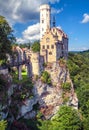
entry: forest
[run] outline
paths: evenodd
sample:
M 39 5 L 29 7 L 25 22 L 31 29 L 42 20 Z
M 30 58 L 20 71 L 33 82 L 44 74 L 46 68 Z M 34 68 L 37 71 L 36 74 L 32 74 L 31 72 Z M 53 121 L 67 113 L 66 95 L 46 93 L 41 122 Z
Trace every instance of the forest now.
M 81 114 L 81 116 L 83 123 L 84 130 L 89 130 L 89 50 L 85 51 L 76 53 L 69 53 L 68 64 L 68 66 L 72 80 L 74 84 L 74 87 L 78 97 L 79 103 L 79 110 Z

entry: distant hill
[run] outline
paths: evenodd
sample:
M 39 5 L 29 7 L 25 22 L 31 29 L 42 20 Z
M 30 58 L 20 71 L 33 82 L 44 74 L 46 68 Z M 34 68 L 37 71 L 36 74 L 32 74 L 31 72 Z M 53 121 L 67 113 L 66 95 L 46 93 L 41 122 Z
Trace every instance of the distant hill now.
M 69 53 L 87 53 L 88 52 L 89 54 L 89 48 L 88 50 L 80 51 L 69 51 Z

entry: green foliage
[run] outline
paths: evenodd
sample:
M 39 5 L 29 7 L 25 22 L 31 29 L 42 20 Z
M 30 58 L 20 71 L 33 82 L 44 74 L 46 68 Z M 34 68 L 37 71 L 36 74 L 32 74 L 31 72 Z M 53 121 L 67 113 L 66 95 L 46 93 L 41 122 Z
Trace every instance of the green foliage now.
M 71 89 L 71 83 L 67 82 L 63 83 L 62 86 L 63 90 L 68 91 Z
M 31 45 L 30 41 L 29 43 L 19 44 L 17 44 L 21 47 L 19 48 L 26 48 L 30 49 Z
M 44 83 L 51 84 L 51 80 L 50 75 L 47 71 L 44 71 L 42 74 L 41 79 Z
M 47 67 L 47 63 L 43 63 L 43 66 L 46 67 Z
M 37 119 L 41 119 L 42 115 L 43 114 L 39 111 L 38 110 L 36 117 Z
M 37 41 L 33 43 L 31 47 L 33 52 L 40 52 L 40 45 L 38 41 Z
M 5 130 L 7 127 L 7 121 L 3 120 L 1 120 L 0 123 L 0 130 Z
M 78 111 L 76 111 L 76 110 L 71 108 L 71 107 L 66 106 L 62 106 L 59 110 L 57 114 L 52 120 L 52 130 L 81 130 L 82 126 L 80 118 Z
M 40 125 L 38 126 L 39 130 L 53 130 L 52 125 L 50 120 L 40 120 Z M 57 128 L 57 130 L 58 130 L 58 129 Z
M 53 117 L 52 120 L 39 121 L 41 122 L 41 125 L 39 126 L 40 130 L 47 130 L 45 129 L 50 130 L 82 130 L 82 122 L 79 115 L 78 111 L 74 109 L 71 108 L 73 107 L 64 106 L 60 107 L 60 108 L 56 116 Z
M 89 115 L 88 117 L 89 113 L 89 50 L 84 52 L 78 53 L 69 53 L 68 67 L 69 67 L 70 72 L 73 83 L 76 90 L 79 101 L 79 108 L 83 117 L 82 116 L 83 120 L 84 130 L 88 130 L 89 128 Z
M 7 57 L 6 55 L 7 53 L 10 54 L 13 52 L 11 51 L 12 47 L 11 45 L 15 40 L 14 36 L 13 38 L 12 30 L 5 18 L 2 16 L 0 16 L 0 58 L 1 60 L 5 59 L 6 61 Z
M 60 58 L 59 61 L 60 66 L 66 66 L 66 60 L 64 58 Z

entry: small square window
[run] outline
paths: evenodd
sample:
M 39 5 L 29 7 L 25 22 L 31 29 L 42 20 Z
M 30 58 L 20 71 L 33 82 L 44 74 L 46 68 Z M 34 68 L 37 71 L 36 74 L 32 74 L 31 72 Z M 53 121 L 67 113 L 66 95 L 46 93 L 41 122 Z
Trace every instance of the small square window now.
M 47 49 L 49 49 L 49 45 L 47 45 Z
M 54 49 L 54 45 L 51 45 L 51 48 Z
M 44 20 L 42 20 L 42 23 L 44 23 Z
M 42 48 L 45 49 L 45 48 L 44 44 Z

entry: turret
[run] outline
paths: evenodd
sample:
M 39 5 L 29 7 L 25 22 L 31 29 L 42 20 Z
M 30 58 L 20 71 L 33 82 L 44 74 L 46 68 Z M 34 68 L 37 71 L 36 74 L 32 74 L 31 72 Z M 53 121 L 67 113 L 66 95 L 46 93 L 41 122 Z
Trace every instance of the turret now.
M 49 5 L 48 4 L 42 5 L 40 7 L 40 40 L 48 28 L 50 28 L 50 24 L 51 26 L 50 21 L 50 16 L 51 10 Z

